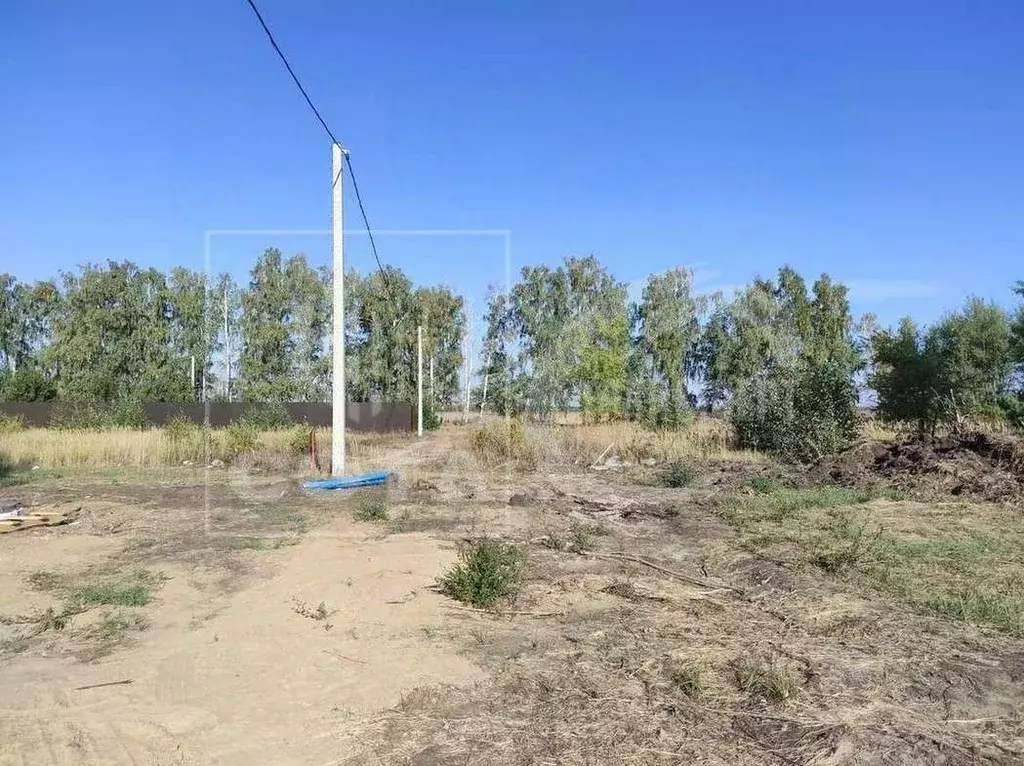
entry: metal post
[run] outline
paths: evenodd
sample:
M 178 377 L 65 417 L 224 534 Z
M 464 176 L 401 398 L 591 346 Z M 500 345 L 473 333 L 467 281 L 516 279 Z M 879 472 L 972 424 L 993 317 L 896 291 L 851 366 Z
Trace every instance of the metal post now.
M 343 148 L 335 142 L 332 146 L 332 276 L 333 289 L 332 366 L 332 441 L 331 470 L 332 476 L 343 476 L 345 471 L 345 415 L 346 395 L 344 329 L 344 264 L 343 241 L 343 205 L 342 184 Z
M 422 324 L 417 329 L 417 428 L 418 436 L 422 437 L 423 431 L 423 370 L 422 347 Z

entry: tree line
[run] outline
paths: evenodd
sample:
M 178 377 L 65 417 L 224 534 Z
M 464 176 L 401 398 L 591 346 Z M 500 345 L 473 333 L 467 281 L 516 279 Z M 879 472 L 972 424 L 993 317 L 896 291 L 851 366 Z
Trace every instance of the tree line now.
M 593 256 L 564 258 L 558 265 L 526 266 L 508 291 L 490 290 L 472 396 L 478 410 L 545 419 L 560 411 L 579 410 L 589 422 L 628 418 L 657 429 L 683 427 L 698 409 L 725 410 L 742 444 L 800 460 L 841 449 L 853 439 L 861 403 L 871 402 L 879 417 L 927 432 L 980 419 L 1024 423 L 1024 306 L 1011 311 L 975 297 L 927 327 L 905 318 L 896 328 L 881 328 L 873 316 L 853 317 L 846 287 L 823 273 L 811 283 L 789 266 L 770 278 L 759 277 L 731 295 L 696 293 L 691 272 L 681 267 L 650 275 L 636 297 Z M 327 269 L 312 267 L 303 254 L 286 258 L 273 247 L 260 255 L 243 286 L 225 274 L 214 278 L 180 267 L 167 274 L 124 261 L 90 266 L 30 285 L 0 274 L 0 399 L 106 402 L 223 399 L 263 402 L 328 400 L 330 392 L 331 275 Z M 348 396 L 353 401 L 416 401 L 416 327 L 423 324 L 427 402 L 440 407 L 453 406 L 465 391 L 463 345 L 467 330 L 464 299 L 447 288 L 416 286 L 399 269 L 345 274 L 345 328 Z M 1024 283 L 1015 284 L 1015 294 L 1024 299 Z
M 905 318 L 896 329 L 880 328 L 872 315 L 853 317 L 846 287 L 823 273 L 811 285 L 791 267 L 782 267 L 774 278 L 757 278 L 732 296 L 696 294 L 690 271 L 678 268 L 649 276 L 638 299 L 629 301 L 627 289 L 593 257 L 568 257 L 556 267 L 527 266 L 509 292 L 492 290 L 489 297 L 480 380 L 474 395 L 478 406 L 509 414 L 529 413 L 542 419 L 562 410 L 580 409 L 588 421 L 627 417 L 657 428 L 685 425 L 697 408 L 725 409 L 742 444 L 803 461 L 844 448 L 855 437 L 859 406 L 866 396 L 883 420 L 908 423 L 925 432 L 979 418 L 1006 420 L 1019 426 L 1024 420 L 1024 306 L 1013 313 L 976 297 L 927 328 Z M 1015 292 L 1024 299 L 1024 283 L 1016 283 Z
M 212 277 L 180 266 L 166 273 L 126 261 L 84 266 L 53 279 L 25 284 L 9 274 L 0 274 L 0 400 L 19 401 L 65 400 L 112 405 L 127 402 L 179 402 L 225 400 L 264 402 L 329 400 L 331 383 L 331 270 L 313 267 L 302 254 L 286 258 L 272 247 L 261 254 L 250 272 L 248 284 L 238 285 L 228 273 Z M 345 274 L 345 325 L 348 397 L 354 401 L 416 401 L 416 326 L 424 325 L 424 355 L 434 371 L 428 389 L 441 405 L 455 402 L 461 387 L 462 341 L 466 326 L 463 299 L 444 286 L 417 287 L 397 268 L 364 276 L 352 270 Z

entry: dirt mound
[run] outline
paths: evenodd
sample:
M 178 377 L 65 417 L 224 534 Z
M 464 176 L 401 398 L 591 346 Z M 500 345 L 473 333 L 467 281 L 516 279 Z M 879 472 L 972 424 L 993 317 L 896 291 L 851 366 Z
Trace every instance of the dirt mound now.
M 1024 496 L 1024 444 L 1010 437 L 977 432 L 970 432 L 939 437 L 923 436 L 892 444 L 861 442 L 842 454 L 821 459 L 812 469 L 812 474 L 844 485 L 877 487 L 882 486 L 939 492 L 943 494 L 976 496 L 988 500 L 1000 500 Z

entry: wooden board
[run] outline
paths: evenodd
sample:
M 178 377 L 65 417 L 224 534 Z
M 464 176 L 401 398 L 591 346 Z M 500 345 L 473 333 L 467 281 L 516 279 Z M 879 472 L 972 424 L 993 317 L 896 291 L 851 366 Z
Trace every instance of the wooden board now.
M 55 509 L 47 511 L 28 511 L 24 515 L 10 519 L 0 519 L 0 534 L 42 526 L 56 526 L 68 523 L 77 519 L 81 507 L 67 509 Z

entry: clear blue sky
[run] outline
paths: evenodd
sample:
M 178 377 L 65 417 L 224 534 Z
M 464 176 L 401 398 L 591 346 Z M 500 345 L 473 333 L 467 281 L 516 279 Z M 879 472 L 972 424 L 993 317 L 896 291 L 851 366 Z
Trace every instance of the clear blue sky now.
M 891 321 L 908 312 L 929 320 L 973 292 L 1008 304 L 1008 284 L 1024 276 L 1024 6 L 1020 0 L 656 2 L 341 2 L 261 0 L 264 15 L 333 129 L 349 145 L 373 226 L 390 229 L 510 229 L 513 268 L 593 251 L 626 282 L 675 265 L 697 265 L 701 287 L 733 286 L 788 262 L 809 275 L 825 270 L 852 283 L 855 308 Z M 202 267 L 206 229 L 325 228 L 329 225 L 329 144 L 288 78 L 243 0 L 40 2 L 11 0 L 0 11 L 0 268 L 33 280 L 86 261 L 128 258 L 145 265 Z M 487 284 L 504 280 L 504 247 L 501 238 L 381 237 L 380 253 L 419 281 L 447 282 L 480 302 Z M 328 261 L 327 236 L 216 238 L 212 266 L 241 274 L 268 244 Z M 372 264 L 364 236 L 348 239 L 349 262 L 363 270 Z M 346 220 L 359 224 L 350 196 Z

